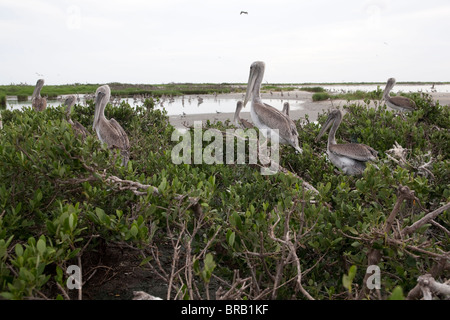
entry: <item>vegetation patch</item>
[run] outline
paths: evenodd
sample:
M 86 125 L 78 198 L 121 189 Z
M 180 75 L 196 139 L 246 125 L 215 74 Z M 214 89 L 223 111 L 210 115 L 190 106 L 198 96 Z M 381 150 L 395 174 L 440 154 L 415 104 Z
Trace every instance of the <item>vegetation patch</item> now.
M 261 175 L 259 165 L 217 164 L 172 164 L 171 150 L 179 141 L 172 141 L 173 129 L 165 112 L 155 109 L 152 98 L 135 108 L 123 102 L 117 107 L 107 104 L 105 117 L 116 119 L 128 134 L 131 146 L 129 166 L 122 168 L 120 156 L 100 143 L 92 129 L 94 106 L 90 100 L 87 106 L 75 105 L 71 116 L 92 132 L 84 141 L 75 135 L 65 116 L 64 107 L 49 108 L 40 113 L 28 108 L 2 111 L 3 127 L 0 134 L 0 295 L 7 299 L 131 299 L 133 291 L 139 290 L 168 299 L 420 299 L 422 295 L 417 278 L 430 272 L 436 282 L 445 283 L 450 247 L 450 219 L 448 210 L 450 198 L 450 110 L 423 94 L 411 95 L 419 110 L 410 114 L 397 114 L 380 105 L 373 109 L 366 104 L 347 104 L 343 121 L 336 135 L 338 142 L 357 142 L 369 145 L 379 152 L 379 162 L 369 166 L 361 177 L 344 176 L 326 158 L 326 140 L 314 142 L 321 126 L 304 119 L 296 122 L 303 154 L 297 154 L 288 146 L 280 149 L 280 166 L 285 169 L 273 175 Z M 83 286 L 73 289 L 71 269 L 80 267 Z M 203 130 L 214 128 L 225 134 L 231 123 L 207 122 Z M 374 282 L 370 267 L 377 266 L 380 288 L 373 289 Z M 304 181 L 314 186 L 317 192 L 301 187 Z M 327 115 L 321 113 L 317 122 L 323 123 Z M 443 294 L 434 294 L 434 299 L 446 299 Z M 202 151 L 209 146 L 205 140 Z

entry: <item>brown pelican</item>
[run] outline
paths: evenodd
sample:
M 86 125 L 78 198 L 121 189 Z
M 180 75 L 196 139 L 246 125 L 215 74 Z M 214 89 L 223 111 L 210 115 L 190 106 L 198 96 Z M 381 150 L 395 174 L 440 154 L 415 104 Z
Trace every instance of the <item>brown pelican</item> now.
M 74 95 L 69 95 L 65 100 L 63 104 L 67 106 L 66 111 L 66 118 L 67 120 L 71 125 L 75 133 L 85 139 L 86 137 L 89 133 L 85 127 L 82 124 L 75 120 L 75 121 L 72 120 L 70 115 L 72 106 L 76 103 L 77 99 Z
M 129 158 L 129 153 L 130 145 L 128 137 L 124 130 L 116 120 L 112 118 L 109 121 L 104 114 L 104 110 L 107 104 L 110 99 L 111 93 L 110 87 L 107 85 L 103 85 L 98 88 L 96 92 L 96 100 L 95 113 L 93 125 L 93 129 L 97 132 L 97 136 L 102 143 L 106 143 L 110 149 L 116 148 L 120 150 L 123 159 L 122 163 L 123 167 L 127 165 Z
M 246 94 L 244 100 L 244 108 L 252 95 L 251 112 L 251 117 L 253 122 L 267 138 L 271 136 L 271 133 L 279 136 L 279 143 L 284 144 L 291 145 L 296 151 L 302 153 L 302 150 L 299 146 L 297 129 L 295 125 L 285 114 L 273 107 L 262 102 L 260 91 L 261 84 L 265 69 L 265 63 L 261 61 L 257 61 L 251 64 Z
M 351 175 L 361 175 L 366 166 L 366 161 L 376 161 L 378 152 L 367 145 L 355 143 L 341 144 L 337 144 L 335 138 L 335 134 L 342 120 L 342 114 L 340 110 L 332 110 L 330 113 L 328 118 L 322 128 L 319 134 L 315 140 L 317 142 L 331 125 L 333 124 L 328 137 L 327 152 L 329 158 L 332 163 L 339 168 L 346 174 Z
M 396 96 L 392 97 L 391 98 L 389 94 L 396 82 L 395 78 L 389 78 L 386 85 L 383 95 L 383 98 L 388 106 L 393 109 L 400 111 L 413 111 L 416 109 L 416 105 L 414 101 L 406 97 L 400 96 Z
M 282 113 L 287 114 L 285 115 L 289 116 L 290 107 L 289 102 L 286 102 L 283 104 L 283 108 Z
M 240 118 L 240 112 L 242 108 L 243 104 L 243 102 L 239 100 L 237 103 L 236 110 L 235 112 L 233 121 L 236 127 L 239 127 L 243 129 L 249 128 L 253 128 L 253 126 L 251 123 L 244 119 Z
M 37 111 L 42 111 L 46 108 L 47 104 L 47 102 L 45 98 L 41 97 L 40 93 L 42 88 L 44 84 L 44 79 L 39 79 L 36 84 L 34 91 L 32 95 L 32 107 Z

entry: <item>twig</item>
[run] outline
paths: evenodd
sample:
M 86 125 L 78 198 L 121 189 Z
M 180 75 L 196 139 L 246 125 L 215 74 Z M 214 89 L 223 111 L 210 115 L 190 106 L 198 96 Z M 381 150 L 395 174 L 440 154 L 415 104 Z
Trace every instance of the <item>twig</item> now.
M 386 220 L 384 231 L 387 235 L 391 229 L 393 223 L 402 203 L 406 199 L 414 200 L 417 199 L 414 194 L 414 191 L 409 188 L 410 187 L 400 185 L 398 188 L 398 197 L 393 209 L 391 213 L 387 219 Z
M 429 213 L 419 220 L 410 226 L 408 226 L 403 229 L 401 234 L 404 236 L 410 234 L 414 232 L 425 224 L 435 219 L 438 215 L 447 210 L 450 208 L 450 202 L 445 205 L 437 209 L 430 213 Z

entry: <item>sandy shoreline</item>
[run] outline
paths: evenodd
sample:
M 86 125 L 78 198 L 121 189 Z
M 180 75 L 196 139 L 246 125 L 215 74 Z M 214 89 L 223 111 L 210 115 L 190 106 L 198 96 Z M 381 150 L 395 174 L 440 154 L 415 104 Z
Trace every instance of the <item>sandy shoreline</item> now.
M 313 93 L 302 91 L 292 91 L 288 93 L 284 92 L 282 97 L 280 92 L 272 93 L 262 93 L 262 98 L 265 99 L 300 100 L 305 102 L 302 105 L 302 110 L 291 110 L 290 115 L 293 120 L 297 120 L 308 115 L 309 121 L 316 121 L 320 113 L 338 106 L 342 106 L 347 104 L 346 100 L 321 101 L 315 102 L 312 101 L 312 97 Z M 178 128 L 182 128 L 188 126 L 192 126 L 195 121 L 201 121 L 205 124 L 208 119 L 212 122 L 219 121 L 233 120 L 234 113 L 218 113 L 196 114 L 181 116 L 177 115 L 169 116 L 169 120 L 172 125 Z M 430 93 L 435 101 L 439 101 L 440 105 L 450 105 L 450 93 L 436 92 L 438 93 Z M 243 100 L 243 93 L 232 93 L 230 94 L 219 94 L 217 97 L 221 99 L 239 99 Z M 240 113 L 241 118 L 251 121 L 250 112 L 250 105 L 248 104 Z M 364 102 L 356 100 L 355 101 L 351 101 L 351 103 Z M 280 109 L 281 109 L 281 104 L 278 106 L 272 105 Z M 212 97 L 215 95 L 209 95 Z

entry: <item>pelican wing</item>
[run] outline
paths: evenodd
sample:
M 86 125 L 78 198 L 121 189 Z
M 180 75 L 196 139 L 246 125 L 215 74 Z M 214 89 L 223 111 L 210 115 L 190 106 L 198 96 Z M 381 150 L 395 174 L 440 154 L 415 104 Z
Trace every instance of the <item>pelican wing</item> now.
M 292 136 L 298 136 L 298 133 L 295 124 L 280 111 L 277 109 L 267 104 L 255 102 L 253 106 L 255 108 L 255 112 L 258 116 L 260 122 L 270 128 L 279 130 L 279 135 L 284 138 Z
M 414 101 L 406 97 L 400 96 L 393 96 L 395 97 L 390 97 L 390 101 L 394 104 L 398 106 L 403 107 L 409 109 L 415 109 L 416 107 L 416 105 Z
M 240 123 L 244 130 L 245 129 L 253 128 L 253 126 L 250 122 L 246 120 L 241 118 L 240 121 Z
M 74 130 L 80 134 L 84 139 L 88 134 L 89 136 L 89 133 L 85 127 L 80 123 L 77 121 L 73 121 L 72 126 Z
M 46 99 L 41 97 L 36 97 L 32 99 L 32 105 L 34 109 L 38 111 L 42 111 L 46 109 L 47 103 Z
M 378 152 L 369 146 L 362 144 L 352 143 L 347 144 L 333 144 L 329 146 L 329 151 L 339 156 L 342 156 L 356 160 L 365 162 L 370 160 L 373 161 L 377 159 Z
M 116 132 L 118 139 L 119 139 L 117 143 L 122 144 L 117 146 L 118 147 L 121 149 L 123 149 L 128 150 L 130 147 L 130 145 L 128 137 L 126 133 L 119 123 L 113 118 L 110 119 L 110 124 L 111 126 Z

